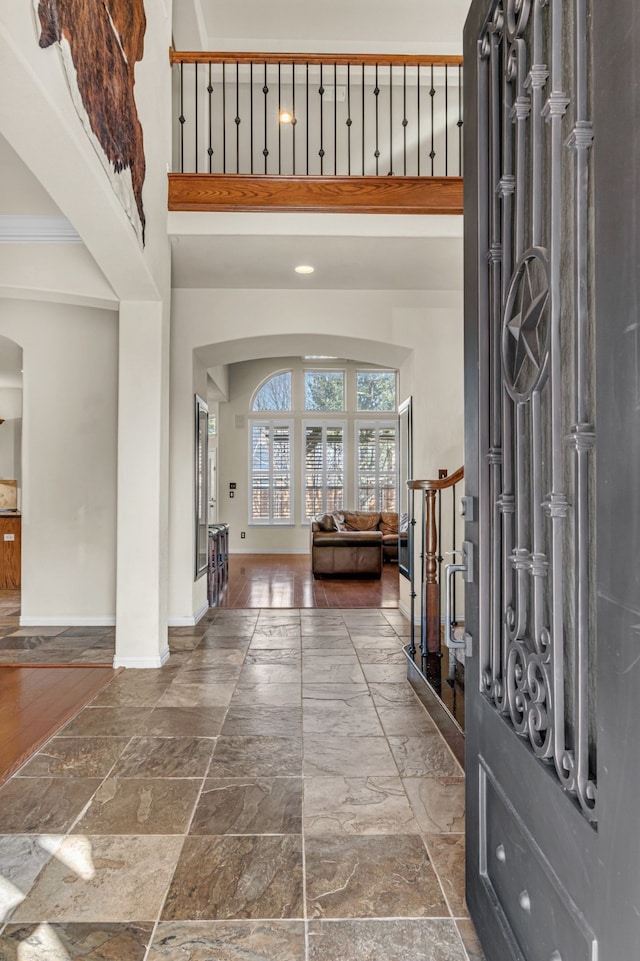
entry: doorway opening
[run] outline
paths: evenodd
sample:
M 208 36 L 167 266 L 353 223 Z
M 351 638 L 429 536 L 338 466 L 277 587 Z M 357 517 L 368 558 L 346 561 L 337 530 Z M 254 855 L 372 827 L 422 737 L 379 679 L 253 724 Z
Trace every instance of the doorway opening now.
M 19 616 L 22 560 L 21 540 L 22 472 L 23 352 L 21 346 L 7 337 L 0 336 L 0 621 L 15 619 Z

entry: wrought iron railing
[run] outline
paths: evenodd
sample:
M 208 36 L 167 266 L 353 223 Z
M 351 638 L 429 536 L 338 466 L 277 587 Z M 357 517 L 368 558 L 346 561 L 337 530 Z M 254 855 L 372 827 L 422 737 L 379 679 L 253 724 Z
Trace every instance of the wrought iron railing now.
M 458 487 L 464 476 L 464 467 L 460 468 L 450 475 L 441 470 L 439 479 L 427 480 L 408 480 L 408 487 L 411 494 L 412 517 L 415 512 L 415 498 L 419 498 L 421 505 L 419 518 L 414 518 L 420 536 L 419 569 L 416 573 L 415 557 L 411 559 L 412 606 L 410 640 L 406 652 L 425 679 L 429 681 L 438 694 L 442 674 L 440 661 L 443 647 L 443 637 L 451 638 L 460 615 L 457 604 L 455 575 L 451 577 L 450 584 L 441 576 L 445 555 L 458 553 L 458 540 L 462 525 L 458 524 Z M 453 680 L 454 653 L 450 651 L 450 676 Z M 445 599 L 445 593 L 450 586 L 449 604 Z M 415 610 L 417 600 L 420 612 Z M 415 626 L 419 624 L 419 637 Z
M 229 550 L 229 525 L 225 523 L 215 523 L 208 526 L 207 583 L 207 594 L 209 607 L 218 606 L 222 592 L 228 580 Z
M 288 176 L 333 176 L 462 177 L 462 61 L 460 57 L 222 53 L 183 53 L 172 50 L 169 56 L 174 67 L 174 102 L 175 110 L 173 170 L 180 173 Z

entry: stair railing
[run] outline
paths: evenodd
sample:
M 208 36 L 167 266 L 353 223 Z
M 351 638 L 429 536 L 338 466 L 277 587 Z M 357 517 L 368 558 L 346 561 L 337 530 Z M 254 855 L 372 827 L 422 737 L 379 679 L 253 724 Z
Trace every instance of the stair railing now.
M 416 494 L 421 495 L 420 535 L 421 539 L 420 562 L 420 582 L 416 584 L 414 555 L 410 559 L 411 603 L 411 631 L 408 652 L 415 663 L 417 654 L 420 658 L 418 665 L 425 675 L 428 656 L 440 654 L 442 645 L 441 614 L 444 608 L 443 593 L 446 586 L 442 577 L 443 547 L 443 531 L 447 533 L 451 543 L 451 554 L 456 550 L 457 486 L 464 478 L 464 466 L 450 475 L 443 469 L 438 479 L 412 479 L 407 481 L 412 505 Z M 419 596 L 420 609 L 420 635 L 419 648 L 416 644 L 416 600 Z M 455 623 L 456 611 L 454 578 L 451 619 Z M 443 504 L 443 492 L 451 490 L 450 506 Z M 413 530 L 418 522 L 412 515 L 411 524 Z M 451 625 L 447 624 L 444 631 L 449 631 Z

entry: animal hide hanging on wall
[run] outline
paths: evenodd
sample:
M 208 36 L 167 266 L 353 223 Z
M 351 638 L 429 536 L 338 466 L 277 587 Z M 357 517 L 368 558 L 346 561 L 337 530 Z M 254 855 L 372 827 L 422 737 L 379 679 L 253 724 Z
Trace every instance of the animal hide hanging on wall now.
M 146 19 L 143 0 L 33 0 L 40 26 L 39 46 L 43 48 L 58 44 L 73 101 L 89 137 L 103 164 L 114 189 L 135 229 L 140 241 L 144 245 L 145 223 L 142 195 L 145 173 L 145 161 L 142 129 L 138 116 L 134 97 L 135 65 L 143 56 Z

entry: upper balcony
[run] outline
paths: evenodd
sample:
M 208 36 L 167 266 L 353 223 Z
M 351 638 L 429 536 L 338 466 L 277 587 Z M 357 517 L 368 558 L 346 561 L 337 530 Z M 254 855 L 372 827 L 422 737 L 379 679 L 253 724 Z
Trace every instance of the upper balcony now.
M 169 211 L 285 211 L 406 214 L 462 214 L 462 58 L 454 56 L 335 55 L 169 52 L 174 74 L 173 172 L 169 174 Z

